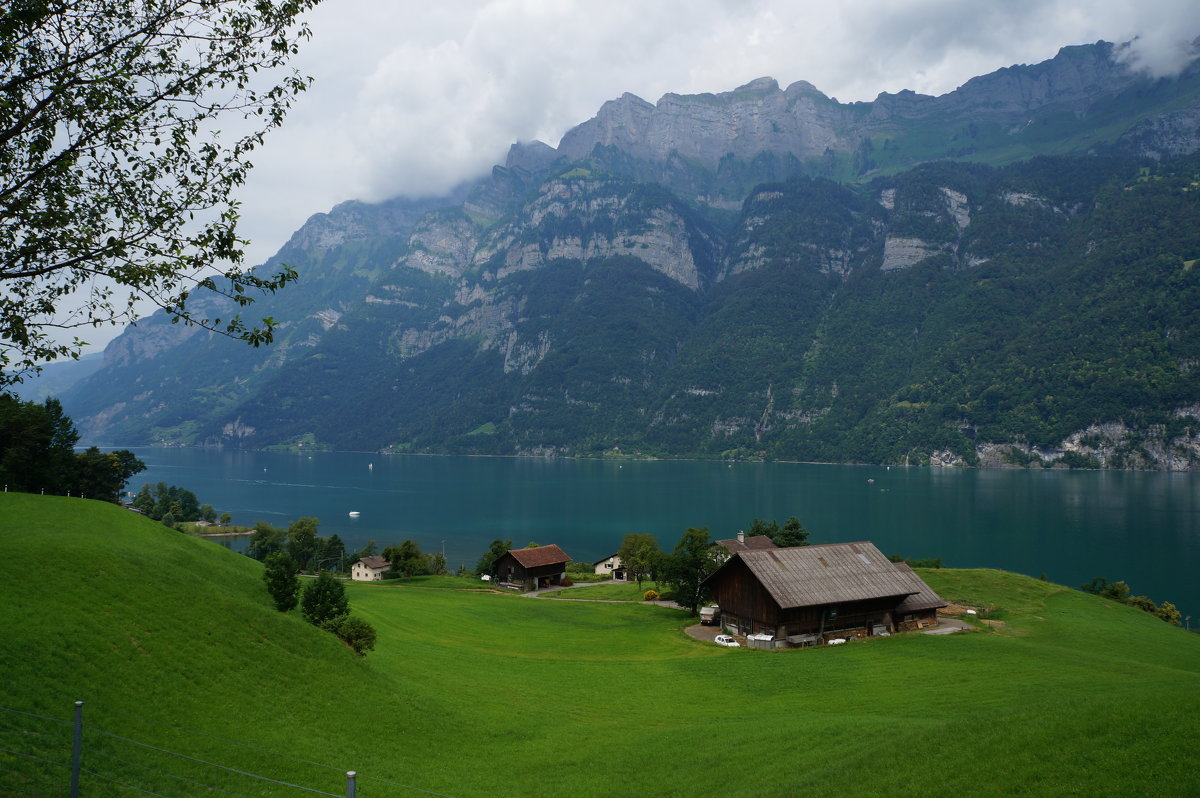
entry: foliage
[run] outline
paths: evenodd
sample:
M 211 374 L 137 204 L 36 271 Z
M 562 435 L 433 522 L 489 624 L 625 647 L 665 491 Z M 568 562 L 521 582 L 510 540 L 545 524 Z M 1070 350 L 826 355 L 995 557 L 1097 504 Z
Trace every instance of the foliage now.
M 11 384 L 40 361 L 78 354 L 83 342 L 61 343 L 52 331 L 131 320 L 136 314 L 135 301 L 147 299 L 175 316 L 259 345 L 271 339 L 272 320 L 249 329 L 236 318 L 209 318 L 197 311 L 192 292 L 203 288 L 229 298 L 220 313 L 251 301 L 248 290 L 274 291 L 296 276 L 288 269 L 271 278 L 260 278 L 242 268 L 244 242 L 237 237 L 238 203 L 232 197 L 250 170 L 249 155 L 283 119 L 294 96 L 309 84 L 293 72 L 272 86 L 261 79 L 285 66 L 309 31 L 295 19 L 317 1 L 181 0 L 130 3 L 123 0 L 14 0 L 0 14 L 0 279 L 5 287 L 0 302 L 0 386 Z M 247 119 L 246 133 L 222 136 L 219 130 Z
M 266 557 L 263 579 L 276 608 L 281 612 L 288 612 L 298 605 L 300 586 L 296 573 L 296 564 L 289 555 L 283 552 L 275 552 Z
M 311 517 L 303 517 L 289 524 L 287 532 L 287 552 L 299 567 L 307 569 L 316 565 L 314 561 L 320 549 L 320 545 L 317 532 L 320 523 L 319 519 Z
M 657 601 L 660 599 L 660 595 L 655 589 L 649 589 L 644 592 L 643 596 L 643 600 L 648 602 L 653 601 Z
M 808 539 L 809 533 L 795 516 L 788 518 L 782 527 L 774 520 L 768 523 L 756 518 L 752 522 L 746 536 L 755 536 L 764 535 L 770 538 L 779 547 L 792 547 L 809 545 Z
M 152 487 L 149 483 L 144 484 L 132 501 L 132 506 L 153 519 L 160 520 L 169 512 L 177 521 L 186 522 L 195 521 L 201 518 L 201 507 L 194 493 L 186 489 L 160 481 Z
M 671 554 L 664 556 L 659 581 L 669 584 L 676 602 L 690 611 L 691 615 L 697 615 L 699 606 L 709 597 L 702 583 L 720 564 L 721 558 L 709 535 L 707 527 L 687 529 Z
M 105 453 L 93 446 L 76 455 L 77 461 L 77 491 L 83 496 L 119 504 L 121 493 L 130 478 L 145 469 L 145 464 L 126 449 Z
M 265 522 L 259 521 L 254 524 L 254 531 L 251 535 L 249 543 L 246 550 L 246 554 L 256 560 L 263 561 L 272 554 L 286 551 L 287 543 L 287 531 L 271 526 Z
M 349 606 L 344 585 L 327 572 L 322 571 L 315 580 L 309 581 L 304 587 L 300 601 L 301 612 L 305 620 L 318 627 L 328 623 L 335 623 L 349 613 Z
M 407 538 L 398 546 L 389 546 L 383 550 L 382 555 L 389 563 L 391 567 L 389 573 L 394 573 L 409 578 L 418 573 L 426 572 L 427 562 L 417 543 Z
M 490 545 L 488 551 L 483 554 L 477 564 L 475 571 L 475 575 L 493 574 L 494 564 L 496 560 L 513 548 L 511 540 L 496 539 Z
M 1123 581 L 1109 582 L 1105 577 L 1095 577 L 1080 587 L 1082 591 L 1134 607 L 1155 616 L 1172 625 L 1179 625 L 1181 614 L 1173 603 L 1165 600 L 1160 606 L 1146 596 L 1132 595 L 1130 587 Z
M 636 582 L 640 591 L 643 580 L 653 575 L 661 563 L 663 554 L 654 535 L 646 533 L 626 533 L 617 554 L 623 565 Z
M 9 394 L 1 394 L 0 399 L 0 481 L 8 490 L 82 496 L 118 504 L 127 481 L 146 467 L 128 449 L 102 453 L 96 446 L 76 454 L 73 450 L 79 436 L 71 419 L 64 414 L 58 399 L 48 399 L 41 403 L 20 400 Z
M 374 650 L 376 639 L 376 629 L 366 621 L 356 616 L 348 616 L 338 623 L 335 632 L 337 636 L 354 650 L 356 654 L 363 656 L 366 652 Z

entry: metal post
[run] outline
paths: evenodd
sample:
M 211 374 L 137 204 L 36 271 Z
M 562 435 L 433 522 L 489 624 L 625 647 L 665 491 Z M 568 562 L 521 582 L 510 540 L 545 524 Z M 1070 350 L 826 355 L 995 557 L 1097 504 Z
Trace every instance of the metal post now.
M 356 772 L 352 771 L 348 771 L 346 774 L 347 779 L 346 794 L 347 798 L 356 798 Z
M 79 778 L 81 766 L 83 701 L 75 701 L 74 706 L 74 727 L 71 772 L 70 794 L 72 798 L 79 798 Z

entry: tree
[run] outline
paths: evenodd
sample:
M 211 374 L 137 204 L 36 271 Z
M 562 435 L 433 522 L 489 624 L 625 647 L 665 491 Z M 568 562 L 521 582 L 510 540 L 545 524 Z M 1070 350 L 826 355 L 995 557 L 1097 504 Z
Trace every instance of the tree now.
M 120 502 L 120 495 L 130 477 L 145 469 L 146 465 L 126 449 L 104 453 L 94 446 L 76 455 L 77 461 L 77 492 L 86 497 L 116 503 Z
M 652 534 L 644 533 L 628 533 L 624 537 L 617 554 L 622 564 L 637 583 L 640 593 L 643 580 L 654 572 L 659 565 L 663 556 L 656 539 Z
M 71 419 L 64 414 L 58 401 L 50 398 L 41 404 L 20 400 L 10 395 L 0 395 L 0 478 L 9 490 L 58 494 L 79 493 L 76 486 L 79 463 L 73 448 L 79 437 Z
M 809 533 L 795 516 L 791 516 L 785 523 L 776 535 L 772 537 L 772 541 L 778 546 L 783 547 L 809 546 Z
M 418 546 L 414 541 L 406 539 L 398 546 L 389 546 L 383 550 L 382 555 L 391 565 L 391 570 L 399 573 L 408 578 L 423 570 L 426 562 Z
M 490 545 L 489 549 L 481 557 L 476 567 L 475 571 L 476 575 L 492 574 L 495 561 L 513 548 L 511 540 L 495 539 Z
M 353 649 L 355 653 L 361 656 L 366 652 L 374 649 L 376 638 L 376 631 L 373 626 L 364 620 L 355 616 L 348 616 L 337 627 L 335 632 L 337 636 Z
M 281 612 L 288 612 L 297 606 L 300 587 L 299 581 L 296 575 L 296 565 L 288 554 L 281 552 L 276 552 L 271 554 L 265 559 L 264 580 L 277 610 Z
M 219 516 L 218 523 L 222 526 L 226 526 L 231 523 L 232 517 L 230 513 L 224 512 Z
M 210 504 L 202 504 L 199 510 L 199 517 L 200 519 L 209 523 L 213 523 L 217 517 L 215 510 Z
M 323 627 L 335 623 L 349 613 L 349 607 L 344 586 L 327 572 L 321 572 L 317 579 L 310 581 L 304 588 L 300 604 L 303 618 L 314 625 Z
M 676 603 L 689 609 L 692 615 L 696 615 L 705 595 L 702 583 L 720 565 L 721 559 L 706 528 L 687 528 L 671 555 L 663 557 L 662 572 L 659 578 L 672 586 Z
M 287 551 L 300 568 L 308 568 L 311 560 L 317 555 L 319 546 L 317 532 L 320 520 L 312 517 L 303 517 L 290 524 L 287 533 Z
M 84 342 L 63 343 L 52 338 L 56 329 L 119 323 L 136 318 L 135 301 L 145 299 L 178 318 L 257 345 L 271 341 L 272 319 L 250 328 L 225 311 L 251 303 L 250 291 L 275 291 L 296 277 L 290 268 L 262 278 L 242 268 L 245 242 L 237 236 L 238 206 L 233 193 L 246 181 L 252 153 L 267 132 L 280 125 L 293 100 L 311 81 L 292 71 L 279 75 L 310 31 L 297 18 L 319 0 L 11 0 L 0 8 L 0 290 L 0 387 L 16 382 L 39 362 L 77 354 Z M 193 292 L 200 288 L 223 296 L 220 318 L 195 311 Z M 221 134 L 235 126 L 245 132 Z
M 257 560 L 262 561 L 275 552 L 284 551 L 287 544 L 287 537 L 286 532 L 261 521 L 255 523 L 254 529 L 248 546 L 246 550 L 247 555 Z
M 759 519 L 754 519 L 747 533 L 748 536 L 764 535 L 770 538 L 775 545 L 781 547 L 792 547 L 809 545 L 809 533 L 795 516 L 789 517 L 782 527 L 775 521 L 766 522 Z

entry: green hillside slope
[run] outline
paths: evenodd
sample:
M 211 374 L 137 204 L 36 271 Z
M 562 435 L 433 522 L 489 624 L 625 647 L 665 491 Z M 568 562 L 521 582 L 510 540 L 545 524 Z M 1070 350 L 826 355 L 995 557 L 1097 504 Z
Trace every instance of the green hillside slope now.
M 507 595 L 390 584 L 351 585 L 350 604 L 380 632 L 376 650 L 362 661 L 332 637 L 270 608 L 257 564 L 214 545 L 180 535 L 107 504 L 0 493 L 0 555 L 8 568 L 0 586 L 0 708 L 0 793 L 66 794 L 70 728 L 36 716 L 67 719 L 74 699 L 86 700 L 85 769 L 85 795 L 127 794 L 114 780 L 157 794 L 291 795 L 296 791 L 135 746 L 96 730 L 332 794 L 341 794 L 344 770 L 360 772 L 359 795 L 408 795 L 402 784 L 456 796 L 536 794 L 769 795 L 1190 795 L 1196 783 L 1185 753 L 1200 741 L 1193 719 L 1200 708 L 1200 640 L 1133 609 L 1044 582 L 995 571 L 931 571 L 922 574 L 944 597 L 992 610 L 978 632 L 948 636 L 906 635 L 826 649 L 782 652 L 719 649 L 685 637 L 681 612 L 636 604 L 533 600 Z

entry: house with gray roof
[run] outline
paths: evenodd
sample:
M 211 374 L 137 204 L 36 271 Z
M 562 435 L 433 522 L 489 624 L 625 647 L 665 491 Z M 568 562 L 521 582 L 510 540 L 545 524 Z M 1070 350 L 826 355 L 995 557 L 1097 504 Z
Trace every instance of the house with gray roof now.
M 736 550 L 704 583 L 721 609 L 721 625 L 740 635 L 764 634 L 773 636 L 777 645 L 785 641 L 798 645 L 885 634 L 936 623 L 936 609 L 947 605 L 907 565 L 891 563 L 870 541 L 756 550 Z

